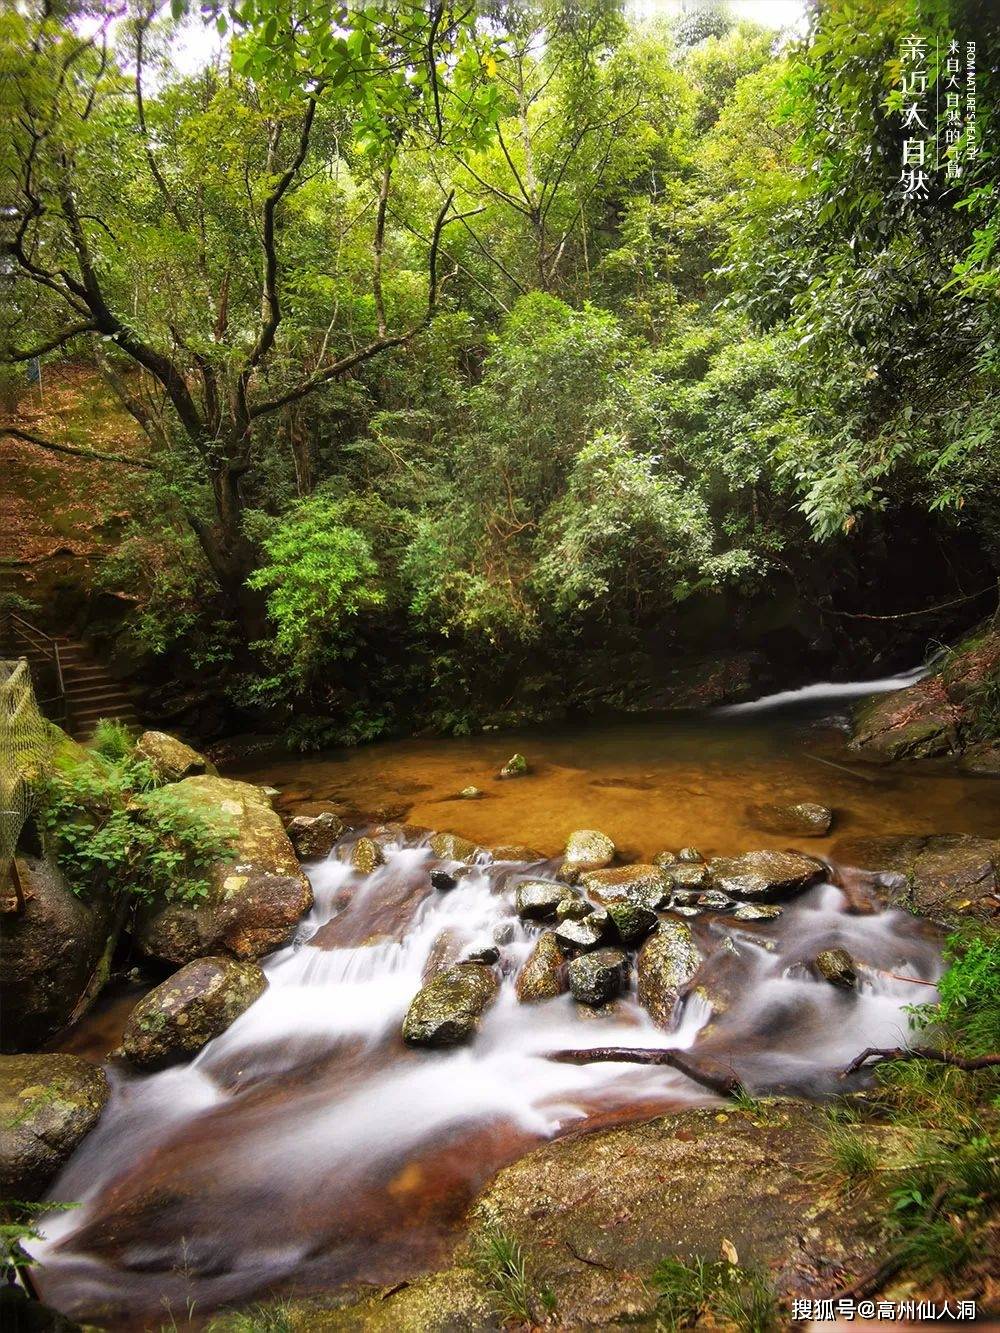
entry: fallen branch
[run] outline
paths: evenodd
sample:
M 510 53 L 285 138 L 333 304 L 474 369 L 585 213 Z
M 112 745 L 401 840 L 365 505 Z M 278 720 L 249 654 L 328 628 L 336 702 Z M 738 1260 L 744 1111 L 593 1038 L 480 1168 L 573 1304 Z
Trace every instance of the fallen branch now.
M 616 1047 L 599 1047 L 595 1048 L 549 1052 L 547 1058 L 563 1063 L 582 1064 L 601 1062 L 623 1062 L 650 1065 L 663 1065 L 672 1067 L 693 1081 L 723 1097 L 732 1097 L 744 1091 L 743 1085 L 735 1072 L 720 1065 L 714 1071 L 692 1060 L 678 1050 Z
M 994 1053 L 979 1057 L 963 1057 L 929 1047 L 895 1048 L 877 1048 L 869 1047 L 860 1053 L 841 1073 L 842 1078 L 857 1071 L 870 1059 L 875 1059 L 880 1062 L 891 1061 L 929 1060 L 968 1071 L 1000 1066 L 1000 1053 Z
M 156 465 L 145 458 L 120 453 L 99 451 L 50 440 L 18 428 L 3 426 L 0 430 L 0 439 L 4 436 L 32 444 L 50 451 L 94 461 L 123 463 L 121 464 L 146 470 L 156 470 Z

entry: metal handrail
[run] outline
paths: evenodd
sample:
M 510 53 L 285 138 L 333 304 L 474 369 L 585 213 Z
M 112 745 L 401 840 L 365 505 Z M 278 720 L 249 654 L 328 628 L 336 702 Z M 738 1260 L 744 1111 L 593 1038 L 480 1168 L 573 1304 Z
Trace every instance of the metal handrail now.
M 51 658 L 55 672 L 57 692 L 52 698 L 39 700 L 39 703 L 56 704 L 58 716 L 65 718 L 67 714 L 67 702 L 63 668 L 58 641 L 16 613 L 10 610 L 0 614 L 0 625 L 9 625 L 14 638 L 27 642 L 30 646 L 41 649 Z

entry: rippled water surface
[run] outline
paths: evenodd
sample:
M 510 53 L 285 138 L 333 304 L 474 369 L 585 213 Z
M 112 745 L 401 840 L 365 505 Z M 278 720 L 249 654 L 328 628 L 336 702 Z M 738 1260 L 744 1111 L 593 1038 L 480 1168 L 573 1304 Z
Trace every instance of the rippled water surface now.
M 493 862 L 488 855 L 451 893 L 438 893 L 428 883 L 435 860 L 422 837 L 402 833 L 386 840 L 387 864 L 363 878 L 348 863 L 350 838 L 311 871 L 316 903 L 291 945 L 265 960 L 270 987 L 254 1006 L 189 1064 L 144 1077 L 111 1063 L 113 1097 L 101 1121 L 56 1182 L 50 1196 L 82 1205 L 47 1222 L 42 1293 L 61 1309 L 125 1329 L 158 1325 L 274 1291 L 310 1291 L 349 1281 L 391 1283 L 443 1258 L 471 1195 L 499 1166 L 553 1135 L 706 1100 L 706 1091 L 671 1069 L 619 1064 L 567 1065 L 545 1059 L 547 1051 L 596 1045 L 673 1046 L 723 1059 L 753 1087 L 823 1095 L 846 1062 L 866 1045 L 896 1044 L 907 1032 L 906 1005 L 932 998 L 940 966 L 936 932 L 902 912 L 852 913 L 833 878 L 802 895 L 775 921 L 749 924 L 709 913 L 690 922 L 705 962 L 667 1032 L 655 1026 L 631 992 L 604 1012 L 584 1010 L 566 996 L 531 1006 L 518 1004 L 512 982 L 538 931 L 513 914 L 517 879 L 551 874 L 556 863 Z M 574 826 L 600 826 L 631 856 L 692 842 L 708 854 L 795 841 L 754 833 L 745 806 L 756 800 L 819 799 L 837 808 L 838 831 L 1000 831 L 994 784 L 944 774 L 871 771 L 845 758 L 831 731 L 817 728 L 810 713 L 830 704 L 821 697 L 792 701 L 793 713 L 760 710 L 693 721 L 660 721 L 452 742 L 412 741 L 276 766 L 255 776 L 275 783 L 288 809 L 336 799 L 363 812 L 390 809 L 416 823 L 462 832 L 484 845 L 525 841 L 553 854 Z M 443 940 L 459 951 L 501 940 L 501 990 L 472 1045 L 445 1053 L 405 1049 L 398 1034 L 406 1009 Z M 861 966 L 858 992 L 843 992 L 819 980 L 808 965 L 820 949 L 848 948 Z M 525 751 L 535 771 L 524 779 L 493 783 L 490 775 L 514 748 Z M 111 1041 L 122 1016 L 111 1003 L 93 1021 L 92 1040 Z M 489 791 L 481 801 L 452 799 L 470 782 Z M 87 1050 L 86 1027 L 73 1040 Z

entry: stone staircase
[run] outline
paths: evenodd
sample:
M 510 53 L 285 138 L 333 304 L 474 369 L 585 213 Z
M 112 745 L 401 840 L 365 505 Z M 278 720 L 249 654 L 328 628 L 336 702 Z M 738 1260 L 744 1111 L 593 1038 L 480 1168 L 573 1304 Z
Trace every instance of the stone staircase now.
M 78 740 L 88 739 L 98 721 L 105 718 L 117 720 L 134 727 L 140 724 L 129 690 L 96 659 L 88 645 L 65 637 L 49 637 L 18 617 L 12 617 L 0 627 L 0 640 L 8 652 L 27 659 L 34 679 L 40 706 L 53 720 L 60 722 L 71 736 Z

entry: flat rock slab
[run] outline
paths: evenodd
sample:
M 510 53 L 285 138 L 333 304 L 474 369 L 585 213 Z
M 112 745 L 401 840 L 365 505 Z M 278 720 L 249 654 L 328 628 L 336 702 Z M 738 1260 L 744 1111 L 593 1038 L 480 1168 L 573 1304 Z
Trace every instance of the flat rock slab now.
M 633 864 L 625 866 L 589 871 L 581 875 L 580 884 L 589 895 L 606 908 L 616 901 L 626 901 L 651 910 L 661 907 L 669 896 L 670 884 L 668 873 L 653 864 Z
M 110 1091 L 103 1069 L 80 1057 L 68 1053 L 0 1056 L 0 1198 L 29 1201 L 40 1197 L 50 1180 L 98 1120 Z
M 958 834 L 954 835 L 907 835 L 844 839 L 835 844 L 830 854 L 837 863 L 872 873 L 875 892 L 885 905 L 900 907 L 944 925 L 953 925 L 966 918 L 985 919 L 995 918 L 1000 908 L 1000 840 Z
M 719 889 L 738 900 L 767 901 L 789 897 L 809 887 L 824 877 L 824 868 L 815 861 L 798 853 L 764 850 L 747 853 L 741 856 L 712 859 L 709 866 L 712 882 Z

